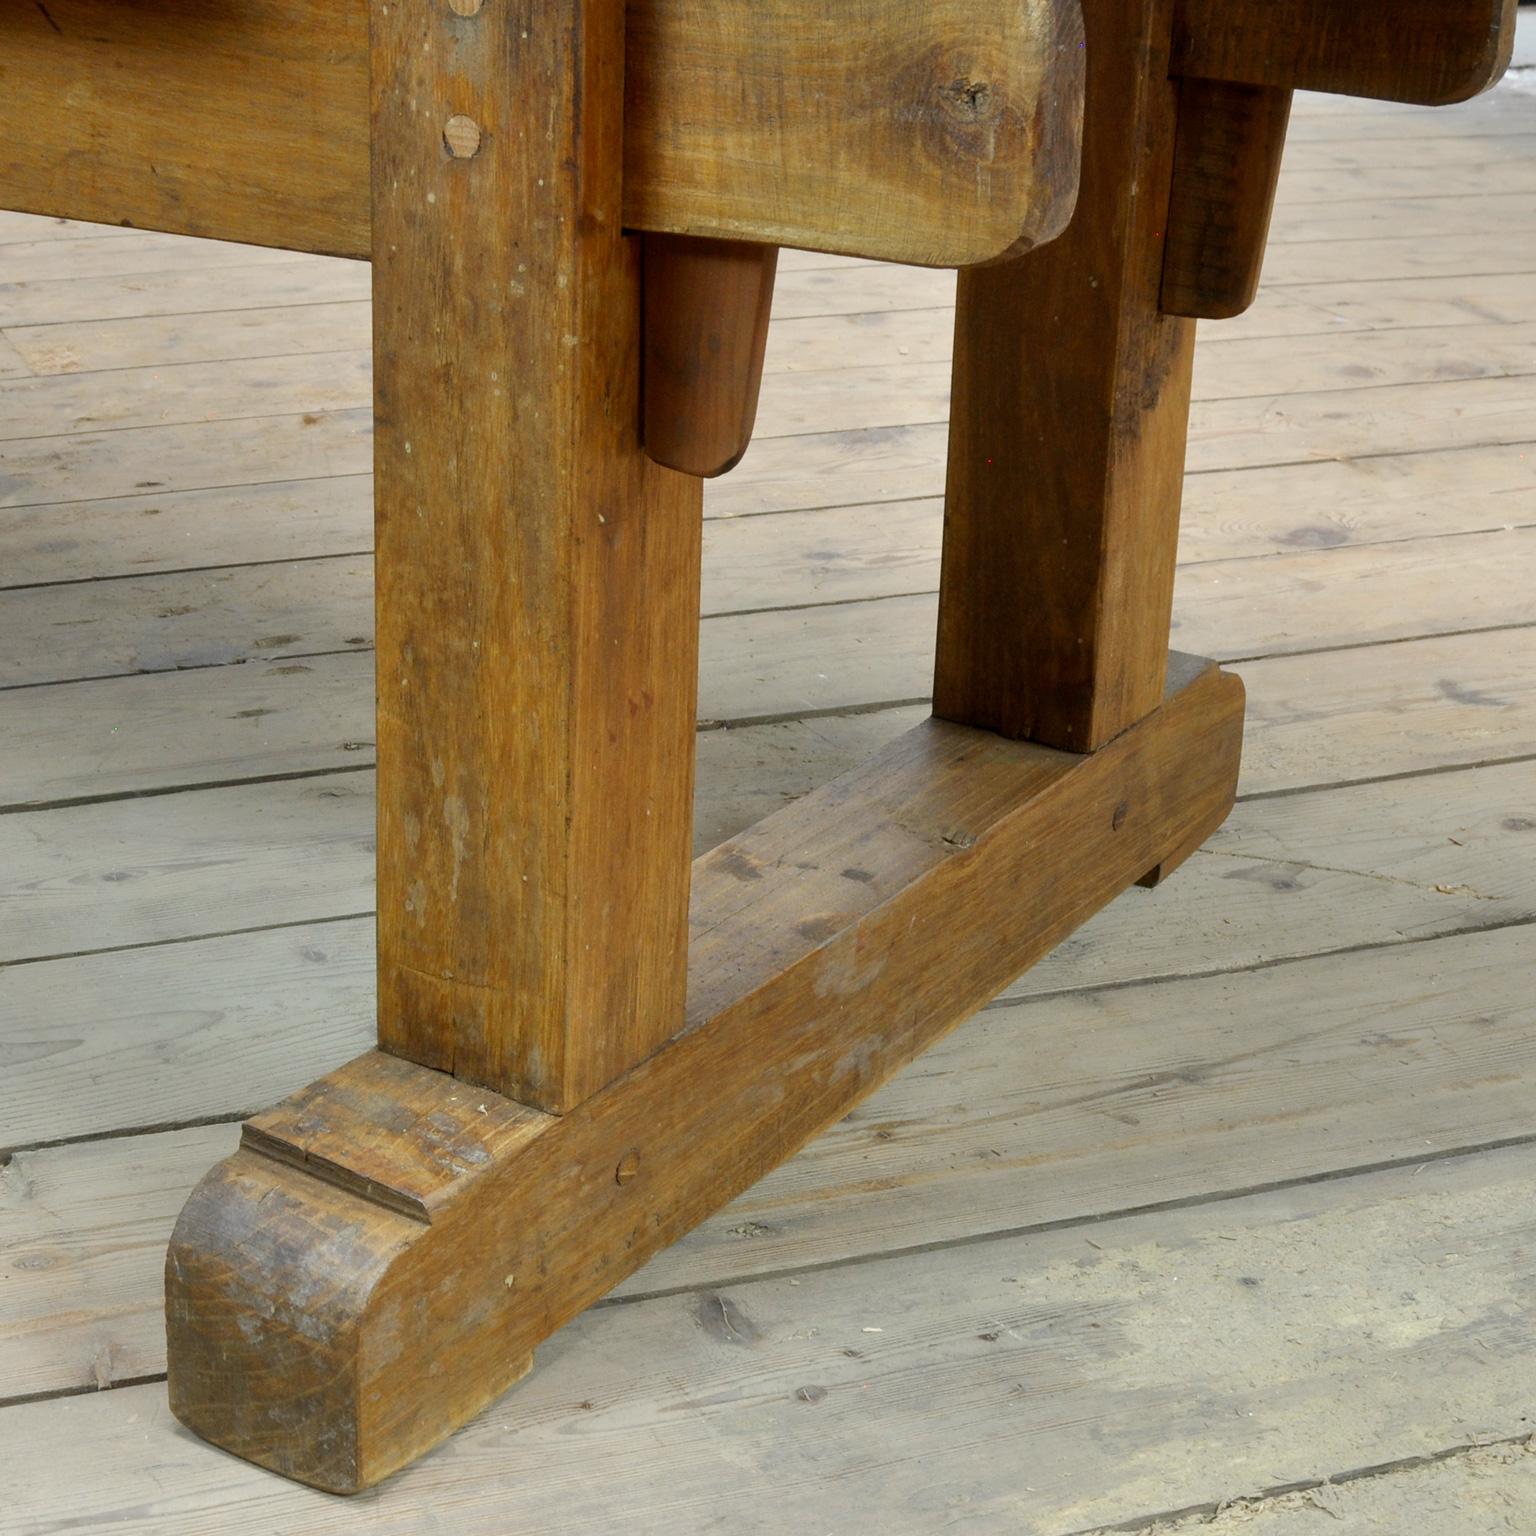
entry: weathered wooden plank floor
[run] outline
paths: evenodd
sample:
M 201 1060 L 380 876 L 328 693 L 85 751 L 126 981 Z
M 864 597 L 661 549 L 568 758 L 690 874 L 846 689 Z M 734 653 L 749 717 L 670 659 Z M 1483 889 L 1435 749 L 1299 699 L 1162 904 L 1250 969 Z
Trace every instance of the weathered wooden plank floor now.
M 1200 338 L 1177 618 L 1178 644 L 1231 659 L 1250 690 L 1243 796 L 1227 827 L 1163 889 L 1129 893 L 928 1057 L 543 1349 L 534 1375 L 439 1453 L 349 1503 L 287 1485 L 194 1443 L 166 1417 L 158 1289 L 166 1233 L 193 1180 L 231 1145 L 237 1120 L 364 1047 L 372 1008 L 372 768 L 367 271 L 344 263 L 0 214 L 0 1149 L 0 1527 L 25 1533 L 668 1531 L 1104 1532 L 1210 1530 L 1483 1533 L 1534 1528 L 1530 1384 L 1536 1352 L 1536 427 L 1536 74 L 1519 75 L 1475 105 L 1441 114 L 1315 98 L 1298 102 L 1262 300 Z M 933 640 L 952 278 L 786 254 L 758 444 L 708 496 L 698 842 L 706 847 L 854 761 L 922 714 Z

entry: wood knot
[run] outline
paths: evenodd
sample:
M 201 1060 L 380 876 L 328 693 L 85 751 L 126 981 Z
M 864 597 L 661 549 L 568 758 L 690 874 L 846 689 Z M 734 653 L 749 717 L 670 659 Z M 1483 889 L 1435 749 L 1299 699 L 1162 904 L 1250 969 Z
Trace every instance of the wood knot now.
M 482 135 L 480 127 L 469 117 L 462 115 L 454 115 L 447 120 L 443 130 L 443 140 L 448 151 L 454 158 L 465 159 L 473 157 L 481 147 Z
M 1118 831 L 1123 827 L 1129 812 L 1128 802 L 1122 801 L 1116 805 L 1112 814 L 1112 830 Z
M 980 122 L 988 116 L 992 101 L 992 89 L 987 83 L 958 78 L 938 88 L 939 97 L 949 111 L 955 116 L 965 121 Z

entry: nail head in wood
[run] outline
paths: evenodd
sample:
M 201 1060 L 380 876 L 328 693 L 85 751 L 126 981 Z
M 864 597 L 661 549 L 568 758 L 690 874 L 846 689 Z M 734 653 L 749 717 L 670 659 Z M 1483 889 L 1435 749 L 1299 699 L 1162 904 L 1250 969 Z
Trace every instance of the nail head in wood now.
M 463 115 L 454 115 L 447 120 L 443 132 L 444 142 L 450 154 L 455 158 L 466 159 L 473 157 L 481 146 L 482 137 L 481 130 L 475 120 Z M 468 0 L 459 0 L 459 3 L 468 3 Z

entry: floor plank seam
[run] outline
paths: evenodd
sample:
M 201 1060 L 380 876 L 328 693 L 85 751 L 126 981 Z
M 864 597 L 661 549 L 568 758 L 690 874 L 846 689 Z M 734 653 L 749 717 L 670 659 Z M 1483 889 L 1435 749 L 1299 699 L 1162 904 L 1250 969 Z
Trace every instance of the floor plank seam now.
M 336 774 L 373 771 L 376 766 L 372 758 L 356 764 L 338 765 L 216 780 L 190 781 L 178 784 L 154 786 L 99 794 L 60 798 L 55 800 L 0 804 L 0 815 L 22 815 L 40 811 L 58 810 L 218 789 L 305 780 Z
M 1333 1473 L 1325 1477 L 1297 1480 L 1249 1494 L 1233 1495 L 1219 1502 L 1207 1501 L 1174 1511 L 1169 1511 L 1112 1524 L 1080 1529 L 1069 1536 L 1133 1536 L 1137 1533 L 1152 1533 L 1156 1536 L 1174 1536 L 1192 1521 L 1204 1523 L 1232 1509 L 1251 1509 L 1256 1513 L 1265 1505 L 1293 1495 L 1360 1482 L 1442 1464 L 1488 1450 L 1513 1449 L 1536 1450 L 1536 1436 L 1526 1431 L 1506 1438 L 1466 1442 L 1429 1453 Z
M 1032 1236 L 1097 1227 L 1132 1218 L 1233 1203 L 1251 1197 L 1467 1159 L 1502 1151 L 1536 1146 L 1536 1132 L 1497 1139 L 1473 1145 L 1435 1150 L 1409 1158 L 1387 1159 L 1293 1177 L 1052 1220 L 811 1262 L 602 1297 L 588 1311 L 606 1310 L 683 1296 L 707 1296 L 731 1289 L 872 1265 L 909 1257 L 960 1250 Z M 164 1381 L 164 1371 L 96 1386 L 82 1385 L 0 1400 L 0 1408 L 21 1406 L 58 1397 L 78 1396 Z M 1112 1532 L 1145 1530 L 1155 1521 L 1166 1521 L 1170 1515 L 1161 1512 L 1126 1525 L 1091 1528 L 1074 1536 L 1109 1536 Z M 1197 1505 L 1175 1517 L 1216 1509 L 1216 1505 Z M 222 1117 L 205 1123 L 222 1124 L 250 1117 L 248 1112 L 238 1117 Z M 117 1140 L 132 1132 L 112 1132 L 98 1140 Z M 1275 1496 L 1308 1485 L 1299 1484 L 1275 1489 Z
M 1527 1133 L 1403 1157 L 1386 1159 L 1246 1185 L 1034 1223 L 818 1261 L 743 1273 L 718 1279 L 607 1296 L 594 1304 L 593 1310 L 676 1296 L 747 1286 L 762 1282 L 863 1266 L 900 1258 L 957 1250 L 1049 1233 L 1095 1227 L 1132 1218 L 1234 1203 L 1252 1197 L 1424 1167 L 1528 1147 L 1536 1147 L 1536 1129 Z
M 172 947 L 180 945 L 339 923 L 373 919 L 377 915 L 374 909 L 242 926 L 234 928 L 121 944 L 36 955 L 28 955 L 0 961 L 0 971 L 31 965 L 51 963 L 106 955 Z
M 1464 281 L 1468 276 L 1474 276 L 1478 279 L 1531 276 L 1534 269 L 1528 266 L 1522 266 L 1516 269 L 1468 274 L 1449 274 L 1448 276 Z M 1384 275 L 1377 277 L 1353 277 L 1348 280 L 1351 285 L 1366 287 L 1387 283 L 1413 281 L 1414 279 L 1401 276 Z M 1281 290 L 1291 290 L 1318 285 L 1315 279 L 1291 280 L 1280 279 L 1266 280 L 1266 287 Z M 1440 274 L 1427 274 L 1426 280 L 1436 280 Z
M 0 584 L 0 593 L 33 592 L 109 583 L 333 561 L 372 559 L 375 551 L 370 547 L 188 566 L 149 567 L 145 569 L 103 572 L 85 576 Z M 1230 565 L 1295 557 L 1483 537 L 1536 530 L 1536 521 L 1492 524 L 1480 527 L 1355 539 L 1336 545 L 1276 547 L 1245 554 L 1224 554 L 1178 561 L 1177 570 L 1195 570 L 1214 565 Z M 936 595 L 936 586 L 917 590 L 767 607 L 712 611 L 702 617 L 734 618 L 846 605 L 857 602 Z M 776 509 L 705 519 L 720 528 L 751 518 L 800 515 L 813 510 L 843 510 L 882 509 L 928 501 L 942 503 L 939 496 L 919 496 L 875 503 L 854 503 L 835 509 Z
M 231 660 L 180 664 L 167 667 L 0 684 L 0 694 L 145 678 L 166 677 L 274 662 L 286 663 L 376 653 L 373 644 L 359 645 L 312 651 L 285 651 L 268 656 L 239 657 Z M 1526 622 L 1423 632 L 1307 648 L 1264 651 L 1245 655 L 1215 657 L 1222 665 L 1230 667 L 1415 644 L 1430 640 L 1445 640 L 1495 634 L 1522 633 L 1536 627 L 1536 619 Z M 928 704 L 932 696 L 926 695 L 804 710 L 699 719 L 698 732 L 747 728 L 821 718 L 842 718 Z M 933 590 L 828 600 L 820 603 L 706 614 L 701 623 L 747 616 L 863 606 L 937 595 Z M 346 750 L 360 749 L 373 743 L 348 744 Z M 7 814 L 16 807 L 0 804 L 0 814 Z
M 192 1130 L 227 1124 L 240 1124 L 270 1106 L 262 1106 L 200 1117 L 127 1127 L 114 1128 L 98 1132 L 37 1142 L 0 1149 L 0 1168 L 9 1165 L 14 1158 L 76 1146 L 89 1145 Z
M 321 419 L 342 419 L 373 414 L 368 406 L 329 407 L 307 412 L 291 410 L 256 412 L 246 415 L 189 418 L 180 420 L 116 425 L 107 424 L 72 428 L 64 432 L 48 433 L 29 432 L 20 437 L 0 439 L 0 443 L 55 443 L 68 438 L 102 439 L 130 432 L 173 430 L 182 427 L 210 427 L 253 422 L 296 419 L 305 416 Z
M 1344 464 L 1463 453 L 1475 450 L 1520 449 L 1536 446 L 1536 436 L 1506 439 L 1498 438 L 1479 443 L 1441 445 L 1429 448 L 1397 448 L 1357 454 L 1330 455 L 1255 464 L 1186 468 L 1185 478 L 1242 474 L 1337 463 Z M 82 507 L 147 495 L 184 496 L 217 491 L 240 491 L 272 485 L 296 485 L 352 479 L 367 475 L 367 470 L 345 474 L 308 476 L 288 475 L 267 479 L 188 485 L 162 485 L 140 492 L 116 492 L 112 495 L 5 504 L 0 512 L 42 512 L 61 507 Z M 869 501 L 818 503 L 723 514 L 705 512 L 705 522 L 729 522 L 746 518 L 841 510 L 852 507 L 887 506 L 942 499 L 937 490 Z M 826 435 L 854 437 L 882 429 L 860 427 Z M 357 415 L 364 407 L 327 413 L 334 416 Z M 1348 334 L 1376 334 L 1387 328 L 1369 327 Z M 1317 334 L 1345 334 L 1332 331 Z
M 1280 651 L 1268 651 L 1238 656 L 1222 656 L 1217 658 L 1223 666 L 1241 666 L 1282 658 L 1300 658 L 1382 648 L 1428 640 L 1444 640 L 1492 634 L 1521 632 L 1536 627 L 1536 619 L 1521 623 L 1511 623 L 1427 632 Z
M 66 687 L 123 680 L 219 671 L 230 667 L 308 661 L 347 655 L 373 655 L 375 647 L 369 644 L 310 651 L 278 651 L 269 655 L 241 657 L 226 661 L 179 663 L 167 667 L 84 675 L 76 677 L 48 679 L 0 685 L 0 694 L 20 693 L 42 688 Z
M 4 328 L 5 332 L 27 331 L 57 326 L 76 326 L 86 324 L 108 325 L 154 319 L 199 319 L 256 313 L 268 308 L 287 309 L 317 308 L 345 304 L 368 304 L 372 301 L 366 295 L 354 298 L 293 299 L 284 303 L 266 306 L 221 307 L 189 311 L 178 311 L 167 314 L 118 315 L 92 318 L 71 315 L 62 319 L 15 322 Z M 91 281 L 87 279 L 75 278 L 58 281 Z M 17 245 L 30 242 L 12 242 Z
M 1536 762 L 1536 753 L 1519 753 L 1506 756 L 1477 759 L 1470 762 L 1446 763 L 1425 767 L 1303 785 L 1287 785 L 1268 790 L 1257 790 L 1238 794 L 1236 803 L 1240 804 L 1291 797 L 1300 794 L 1318 793 L 1367 785 L 1383 784 L 1437 776 L 1444 774 Z
M 288 474 L 274 478 L 182 486 L 158 485 L 145 490 L 118 491 L 106 496 L 72 498 L 39 502 L 5 504 L 0 510 L 7 512 L 45 512 L 64 507 L 80 507 L 157 495 L 162 498 L 177 495 L 192 495 L 221 491 L 244 491 L 271 485 L 303 485 L 372 477 L 370 471 L 358 471 L 347 474 L 331 474 L 308 476 Z
M 360 549 L 328 551 L 316 554 L 279 556 L 228 563 L 170 567 L 157 567 L 141 570 L 101 573 L 86 576 L 0 585 L 0 593 L 41 591 L 56 588 L 68 588 L 123 581 L 130 581 L 270 567 L 372 558 L 374 553 L 372 546 Z M 138 673 L 117 675 L 147 675 Z
M 102 573 L 84 577 L 0 585 L 0 593 L 44 591 L 110 583 L 373 559 L 371 547 L 203 565 Z M 1323 556 L 1334 552 L 1414 545 L 1536 530 L 1535 522 L 1497 524 L 1479 528 L 1361 540 L 1313 549 L 1285 548 L 1177 562 L 1177 570 L 1196 570 L 1207 566 Z M 1535 621 L 1416 632 L 1412 634 L 1218 658 L 1224 665 L 1248 664 L 1281 656 L 1310 656 L 1432 639 L 1443 639 L 1525 629 L 1536 625 Z M 918 588 L 755 607 L 707 610 L 700 623 L 937 597 L 936 585 Z M 271 657 L 237 657 L 229 660 L 5 684 L 0 682 L 0 692 L 244 665 L 253 660 L 275 660 Z M 312 652 L 282 652 L 281 659 L 299 659 L 373 652 L 372 643 Z
M 1440 374 L 1425 379 L 1359 380 L 1281 391 L 1270 389 L 1193 395 L 1193 405 L 1200 406 L 1259 399 L 1286 399 L 1346 393 L 1363 394 L 1381 390 L 1520 379 L 1536 376 L 1536 369 L 1507 366 L 1457 377 Z M 231 364 L 331 358 L 354 355 L 360 348 L 328 348 L 313 352 L 242 353 L 222 358 L 200 358 L 189 361 L 133 364 L 111 369 L 69 370 L 0 381 L 0 401 L 10 392 L 6 385 L 28 386 L 51 380 L 92 380 L 120 374 L 152 373 L 156 376 L 194 368 L 209 369 Z M 27 432 L 0 438 L 0 442 L 28 443 L 89 434 L 201 426 L 213 423 L 234 423 L 272 419 L 292 412 L 260 412 L 198 415 L 113 424 L 73 426 L 57 432 Z M 949 367 L 948 357 L 925 361 L 901 361 L 770 373 L 769 377 L 786 378 L 812 373 L 823 379 L 829 374 L 846 373 L 865 379 L 891 371 L 925 368 L 937 373 Z M 947 425 L 948 417 L 931 421 L 876 422 L 853 430 L 876 431 Z M 826 435 L 823 427 L 797 431 L 756 433 L 757 442 L 790 441 L 803 437 Z M 1458 331 L 1466 326 L 1387 327 L 1374 333 L 1406 337 L 1429 331 Z M 1262 336 L 1225 338 L 1226 344 L 1249 346 L 1276 338 Z M 1308 334 L 1354 336 L 1361 332 L 1321 332 Z M 365 407 L 335 407 L 336 414 Z M 1496 273 L 1488 276 L 1528 275 Z M 1385 277 L 1375 281 L 1402 281 Z M 17 388 L 18 397 L 28 392 Z
M 25 1407 L 62 1398 L 91 1395 L 124 1387 L 135 1387 L 162 1383 L 167 1379 L 164 1371 L 111 1380 L 102 1385 L 90 1384 L 80 1384 L 70 1387 L 44 1390 L 7 1397 L 0 1397 L 0 1410 Z
M 1430 934 L 1410 935 L 1200 970 L 1155 973 L 995 998 L 978 1009 L 975 1016 L 1072 998 L 1084 998 L 1141 988 L 1250 975 L 1318 961 L 1440 943 L 1536 926 L 1536 915 L 1459 926 Z M 0 963 L 0 971 L 67 960 L 213 941 L 227 938 L 369 920 L 377 915 L 371 910 L 188 935 L 96 949 L 26 957 Z M 157 1134 L 242 1120 L 255 1111 L 242 1111 L 206 1117 L 140 1124 L 104 1131 L 46 1139 L 0 1147 L 0 1167 L 16 1155 L 127 1137 Z M 1356 873 L 1369 877 L 1369 872 L 1335 871 L 1341 873 Z M 1240 859 L 1250 856 L 1234 854 L 1225 856 Z
M 338 765 L 216 780 L 194 781 L 50 800 L 0 804 L 0 815 L 19 815 L 196 792 L 311 779 L 334 774 L 372 771 L 377 765 L 370 759 L 353 765 Z M 1384 784 L 1484 768 L 1509 766 L 1536 761 L 1536 753 L 1518 753 L 1466 762 L 1456 762 L 1343 779 L 1282 786 L 1274 789 L 1239 792 L 1236 804 L 1378 784 Z M 699 721 L 699 733 L 738 729 L 756 725 L 845 718 L 896 711 L 931 703 L 926 697 L 870 705 L 859 708 L 832 708 L 743 721 Z
M 1468 924 L 1429 934 L 1408 935 L 1246 962 L 1240 965 L 1161 973 L 1060 987 L 1019 996 L 995 998 L 978 1010 L 978 1014 L 1050 1000 L 1112 993 L 1139 987 L 1249 975 L 1325 959 L 1399 950 L 1412 946 L 1536 926 L 1535 915 Z M 1217 855 L 1215 850 L 1200 849 L 1191 857 L 1220 856 L 1241 860 L 1260 856 L 1237 853 Z M 1296 868 L 1327 869 L 1300 861 L 1272 860 Z M 1332 872 L 1359 875 L 1364 878 L 1383 878 L 1366 871 L 1337 870 Z
M 299 349 L 254 356 L 241 355 L 224 358 L 201 358 L 150 363 L 127 364 L 109 368 L 64 370 L 56 373 L 33 376 L 37 378 L 71 380 L 110 379 L 113 375 L 149 372 L 158 377 L 173 376 L 183 370 L 195 368 L 210 370 L 231 362 L 282 361 L 302 359 L 320 361 L 330 358 L 351 356 L 371 350 L 366 346 L 329 347 L 312 350 Z M 211 418 L 193 416 L 187 423 L 159 422 L 155 425 L 198 424 Z M 198 312 L 196 319 L 205 319 L 208 312 Z M 27 434 L 21 440 L 31 440 L 34 434 Z M 250 419 L 244 417 L 222 418 L 217 419 Z M 10 330 L 20 330 L 26 327 L 14 326 Z M 0 390 L 0 398 L 10 391 Z M 68 434 L 44 434 L 54 436 Z

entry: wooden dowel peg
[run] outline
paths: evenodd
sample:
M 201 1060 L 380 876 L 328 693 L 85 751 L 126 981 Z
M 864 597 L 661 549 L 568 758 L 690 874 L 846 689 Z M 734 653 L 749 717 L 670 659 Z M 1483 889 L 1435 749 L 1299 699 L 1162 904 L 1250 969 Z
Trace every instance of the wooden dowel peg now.
M 643 373 L 643 434 L 646 453 L 659 464 L 696 476 L 714 477 L 731 469 L 747 450 L 756 415 L 777 259 L 775 246 L 651 233 L 644 240 Z

